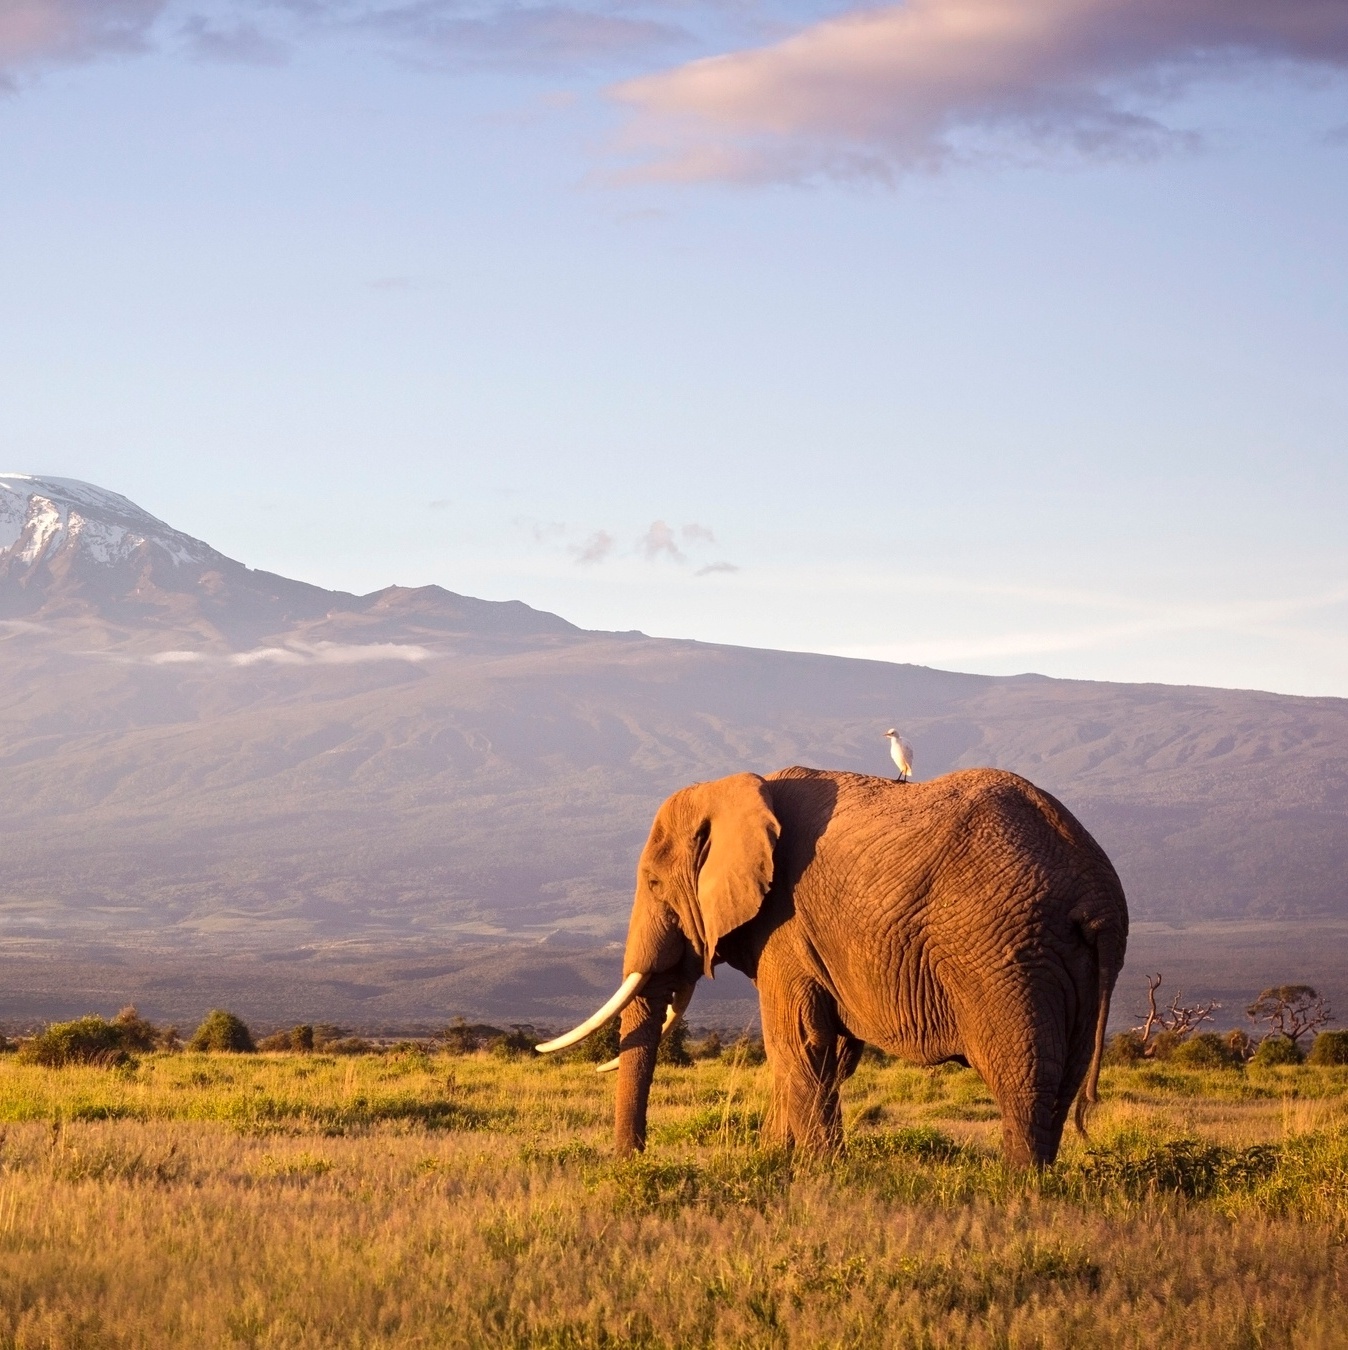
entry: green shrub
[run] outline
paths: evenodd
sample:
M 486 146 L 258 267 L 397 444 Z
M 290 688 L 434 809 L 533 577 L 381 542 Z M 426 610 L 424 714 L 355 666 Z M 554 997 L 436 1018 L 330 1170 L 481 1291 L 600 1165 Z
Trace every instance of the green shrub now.
M 685 1067 L 692 1064 L 692 1057 L 688 1048 L 688 1030 L 683 1018 L 679 1017 L 662 1037 L 657 1052 L 657 1064 L 669 1066 Z
M 508 1034 L 500 1028 L 487 1024 L 467 1024 L 462 1016 L 456 1018 L 436 1034 L 436 1042 L 445 1053 L 456 1056 L 470 1054 L 493 1044 Z
M 122 1046 L 125 1050 L 147 1053 L 159 1048 L 163 1033 L 149 1021 L 141 1017 L 135 1005 L 128 1005 L 120 1010 L 112 1020 L 111 1025 L 118 1029 Z
M 505 1033 L 490 1046 L 491 1052 L 497 1058 L 512 1059 L 531 1054 L 542 1038 L 536 1034 L 534 1028 L 523 1024 L 514 1024 L 509 1032 Z
M 1289 1038 L 1280 1034 L 1272 1033 L 1264 1038 L 1259 1044 L 1252 1061 L 1255 1066 L 1264 1067 L 1301 1064 L 1305 1057 L 1297 1045 Z
M 129 1062 L 131 1056 L 124 1043 L 122 1029 L 99 1016 L 90 1015 L 70 1022 L 50 1024 L 45 1031 L 21 1044 L 18 1054 L 19 1062 L 55 1067 L 71 1064 L 88 1064 L 114 1067 Z
M 257 1041 L 256 1048 L 261 1051 L 274 1052 L 290 1052 L 311 1053 L 315 1048 L 315 1028 L 309 1024 L 301 1024 L 287 1030 L 281 1030 L 270 1034 Z
M 370 1041 L 359 1036 L 351 1035 L 323 1041 L 320 1046 L 324 1053 L 339 1055 L 360 1055 L 372 1053 L 376 1050 L 376 1046 Z
M 620 1039 L 620 1017 L 615 1016 L 592 1034 L 564 1053 L 567 1060 L 572 1062 L 602 1064 L 618 1055 Z
M 1119 1032 L 1108 1039 L 1102 1059 L 1102 1063 L 1107 1066 L 1128 1066 L 1140 1063 L 1144 1058 L 1144 1048 L 1141 1034 L 1135 1030 Z
M 697 1060 L 707 1060 L 719 1058 L 723 1051 L 723 1045 L 721 1037 L 717 1031 L 711 1031 L 702 1040 L 692 1044 L 689 1048 L 692 1057 Z
M 1228 1039 L 1215 1033 L 1207 1032 L 1198 1034 L 1178 1045 L 1170 1055 L 1170 1062 L 1178 1066 L 1203 1069 L 1243 1068 L 1244 1056 L 1231 1046 Z
M 253 1053 L 256 1048 L 251 1033 L 245 1023 L 235 1015 L 225 1010 L 215 1009 L 210 1011 L 194 1033 L 188 1044 L 189 1049 L 196 1052 L 214 1052 Z
M 729 1048 L 729 1054 L 740 1063 L 752 1066 L 760 1065 L 766 1062 L 766 1051 L 762 1037 L 745 1035 L 738 1038 Z
M 1163 1062 L 1169 1060 L 1174 1051 L 1183 1043 L 1182 1037 L 1174 1031 L 1164 1030 L 1153 1037 L 1149 1047 L 1147 1057 L 1154 1060 Z
M 1329 1066 L 1348 1065 L 1348 1031 L 1323 1031 L 1316 1036 L 1307 1062 L 1312 1065 Z
M 1281 1156 L 1277 1146 L 1261 1145 L 1235 1149 L 1192 1138 L 1183 1138 L 1165 1141 L 1121 1140 L 1111 1146 L 1090 1147 L 1079 1169 L 1089 1188 L 1107 1193 L 1115 1189 L 1136 1198 L 1167 1191 L 1198 1200 L 1223 1191 L 1251 1186 L 1276 1171 Z

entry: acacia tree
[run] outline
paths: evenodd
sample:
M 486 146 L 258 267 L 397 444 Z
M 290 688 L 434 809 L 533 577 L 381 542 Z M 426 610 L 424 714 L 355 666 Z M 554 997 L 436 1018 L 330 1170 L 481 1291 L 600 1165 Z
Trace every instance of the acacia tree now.
M 1247 1009 L 1247 1015 L 1256 1022 L 1267 1022 L 1270 1029 L 1268 1035 L 1283 1035 L 1299 1049 L 1299 1040 L 1334 1019 L 1328 1001 L 1309 985 L 1292 984 L 1267 988 Z
M 1154 1040 L 1162 1032 L 1170 1034 L 1170 1045 L 1189 1037 L 1204 1021 L 1212 1020 L 1212 1013 L 1222 1005 L 1217 1000 L 1191 1005 L 1183 1005 L 1183 992 L 1178 990 L 1165 1009 L 1158 1008 L 1156 995 L 1163 981 L 1162 974 L 1158 973 L 1147 978 L 1149 1007 L 1143 1024 L 1133 1029 L 1140 1039 L 1142 1055 L 1150 1057 L 1154 1049 Z

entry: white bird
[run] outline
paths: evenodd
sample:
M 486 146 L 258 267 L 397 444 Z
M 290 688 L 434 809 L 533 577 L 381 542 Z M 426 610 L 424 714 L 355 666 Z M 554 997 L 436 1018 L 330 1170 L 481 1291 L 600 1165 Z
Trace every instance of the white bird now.
M 911 745 L 892 727 L 885 734 L 890 742 L 892 758 L 899 771 L 897 782 L 908 782 L 911 777 L 913 769 L 913 753 Z

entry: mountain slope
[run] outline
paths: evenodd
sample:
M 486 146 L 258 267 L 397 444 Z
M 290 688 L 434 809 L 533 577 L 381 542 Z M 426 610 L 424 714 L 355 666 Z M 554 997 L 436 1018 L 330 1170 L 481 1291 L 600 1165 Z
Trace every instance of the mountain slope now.
M 604 940 L 622 931 L 635 858 L 655 807 L 671 789 L 696 778 L 797 762 L 888 773 L 884 728 L 898 721 L 915 744 L 920 777 L 980 763 L 1015 768 L 1062 797 L 1112 853 L 1138 918 L 1183 920 L 1292 915 L 1348 918 L 1348 702 L 1235 691 L 960 675 L 916 667 L 584 631 L 526 606 L 473 600 L 431 587 L 355 597 L 252 571 L 88 484 L 0 477 L 12 539 L 0 561 L 0 934 L 290 946 L 318 940 L 533 936 L 560 929 Z

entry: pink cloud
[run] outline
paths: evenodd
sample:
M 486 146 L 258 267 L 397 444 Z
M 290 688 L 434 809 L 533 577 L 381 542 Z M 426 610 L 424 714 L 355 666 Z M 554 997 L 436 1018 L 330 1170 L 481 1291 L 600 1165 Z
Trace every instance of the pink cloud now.
M 612 552 L 616 543 L 614 536 L 604 529 L 594 533 L 581 545 L 573 549 L 577 562 L 583 564 L 594 564 L 605 560 Z
M 674 529 L 662 520 L 655 520 L 641 540 L 640 545 L 646 558 L 653 561 L 663 555 L 677 562 L 685 562 L 685 556 L 678 546 Z
M 767 47 L 708 58 L 617 86 L 614 96 L 638 110 L 627 144 L 646 160 L 631 176 L 675 180 L 796 178 L 815 173 L 886 175 L 988 152 L 1000 139 L 1084 154 L 1154 152 L 1183 138 L 1147 111 L 1200 77 L 1252 62 L 1280 62 L 1341 69 L 1348 65 L 1348 5 L 1341 0 L 912 0 L 832 18 Z
M 165 0 L 4 0 L 0 5 L 0 83 L 9 81 L 14 70 L 29 65 L 86 60 L 108 53 L 144 51 L 147 31 L 165 7 Z

